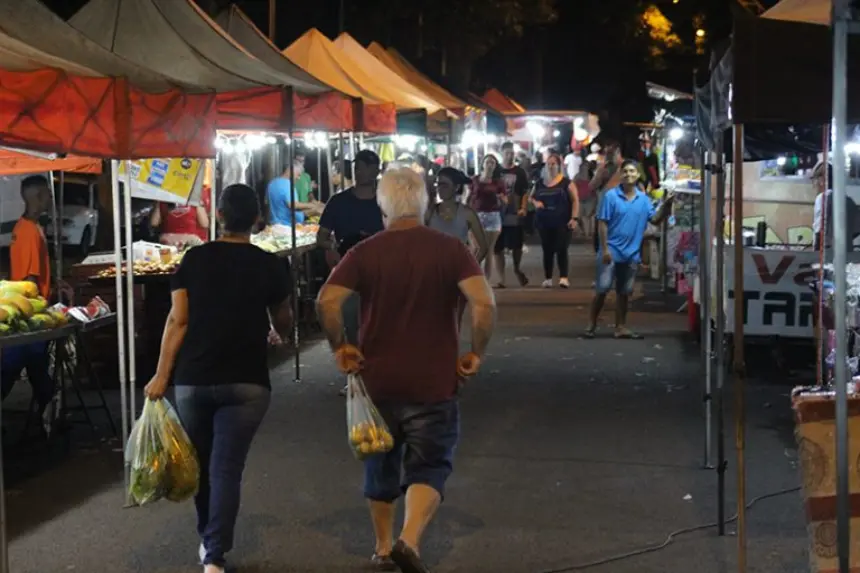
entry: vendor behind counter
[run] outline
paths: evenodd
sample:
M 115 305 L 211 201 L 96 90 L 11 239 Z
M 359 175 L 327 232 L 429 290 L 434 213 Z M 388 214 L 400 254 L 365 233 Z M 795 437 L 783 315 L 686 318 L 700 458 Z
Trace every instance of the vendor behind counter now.
M 47 243 L 44 232 L 38 221 L 43 214 L 49 211 L 52 201 L 48 180 L 43 175 L 33 175 L 21 181 L 21 194 L 25 204 L 25 211 L 14 227 L 10 249 L 10 279 L 14 281 L 29 281 L 36 284 L 41 295 L 50 301 L 51 270 Z M 55 384 L 48 371 L 47 341 L 4 348 L 0 362 L 0 383 L 2 387 L 0 397 L 6 399 L 25 368 L 41 415 L 52 400 Z
M 201 204 L 197 206 L 181 205 L 173 205 L 166 203 L 157 203 L 150 216 L 150 223 L 153 229 L 159 229 L 159 243 L 178 246 L 199 244 L 208 241 L 210 222 L 209 213 L 211 197 L 211 188 L 205 185 L 202 190 L 201 197 Z

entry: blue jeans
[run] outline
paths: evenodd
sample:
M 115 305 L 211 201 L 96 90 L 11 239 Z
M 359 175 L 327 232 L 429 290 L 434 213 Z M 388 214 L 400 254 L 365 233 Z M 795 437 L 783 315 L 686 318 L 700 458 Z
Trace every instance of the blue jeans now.
M 376 406 L 392 433 L 394 440 L 394 447 L 390 452 L 370 457 L 365 462 L 365 477 L 364 496 L 372 501 L 393 502 L 413 484 L 429 485 L 443 496 L 445 484 L 453 469 L 453 457 L 459 435 L 459 405 L 455 398 L 444 402 L 433 404 L 403 404 L 381 403 Z
M 250 446 L 269 405 L 270 389 L 252 383 L 208 386 L 176 386 L 175 391 L 177 412 L 197 452 L 201 470 L 199 490 L 195 499 L 198 521 L 198 531 L 207 552 L 203 563 L 224 566 L 225 554 L 232 549 L 235 525 L 240 504 L 241 479 Z
M 611 290 L 614 281 L 616 293 L 622 295 L 630 295 L 633 291 L 638 265 L 637 263 L 619 263 L 613 262 L 607 265 L 603 263 L 599 254 L 598 256 L 595 289 L 598 294 L 604 294 Z
M 360 298 L 358 293 L 352 293 L 344 302 L 342 306 L 343 321 L 346 341 L 350 344 L 358 346 L 358 342 L 360 325 Z

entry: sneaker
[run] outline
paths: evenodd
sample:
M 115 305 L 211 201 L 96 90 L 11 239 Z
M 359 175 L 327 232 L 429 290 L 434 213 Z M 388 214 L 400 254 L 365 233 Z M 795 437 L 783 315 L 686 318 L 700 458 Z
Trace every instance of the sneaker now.
M 559 283 L 559 287 L 564 289 L 568 289 L 570 286 L 569 279 L 565 277 L 566 278 L 560 278 Z
M 553 283 L 552 279 L 547 279 L 542 282 L 542 288 L 548 289 L 553 287 Z

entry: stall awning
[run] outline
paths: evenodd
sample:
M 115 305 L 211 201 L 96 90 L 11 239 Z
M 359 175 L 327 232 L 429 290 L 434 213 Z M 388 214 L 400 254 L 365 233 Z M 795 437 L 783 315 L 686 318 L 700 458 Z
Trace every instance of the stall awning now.
M 98 159 L 69 155 L 63 157 L 49 158 L 39 157 L 21 150 L 16 150 L 0 147 L 0 176 L 24 175 L 52 171 L 59 171 L 86 174 L 101 174 L 103 165 L 102 160 Z
M 403 78 L 378 60 L 351 36 L 343 32 L 333 43 L 339 49 L 348 56 L 351 60 L 379 83 L 383 85 L 397 98 L 395 102 L 399 109 L 422 109 L 431 114 L 444 109 L 443 105 L 435 100 L 430 96 L 408 82 Z
M 355 127 L 360 131 L 385 134 L 396 132 L 396 98 L 386 87 L 379 83 L 333 44 L 329 39 L 316 29 L 310 29 L 284 50 L 283 54 L 293 62 L 318 79 L 353 97 L 359 98 L 364 103 L 362 111 L 362 125 Z
M 173 80 L 217 91 L 218 125 L 221 129 L 286 131 L 292 124 L 293 94 L 320 95 L 332 89 L 300 71 L 290 74 L 275 70 L 247 52 L 190 0 L 91 0 L 68 23 L 113 53 L 144 67 L 155 70 Z
M 495 88 L 490 88 L 480 98 L 494 109 L 504 114 L 511 113 L 526 113 L 526 109 L 510 97 L 504 94 L 499 90 Z
M 438 102 L 446 109 L 454 111 L 464 109 L 467 104 L 434 82 L 416 68 L 392 48 L 386 49 L 376 42 L 372 42 L 367 48 L 368 52 L 411 84 L 415 86 Z
M 166 155 L 209 157 L 214 155 L 214 102 L 212 96 L 184 94 L 179 90 L 167 90 L 160 93 L 147 92 L 134 86 L 127 79 L 108 77 L 86 66 L 45 53 L 0 32 L 0 142 L 7 146 L 59 153 L 75 153 L 88 156 L 130 158 Z
M 830 26 L 832 15 L 832 4 L 831 0 L 782 0 L 774 6 L 764 12 L 761 17 L 770 19 L 826 25 Z
M 347 131 L 352 129 L 354 125 L 352 100 L 349 96 L 333 90 L 329 92 L 316 95 L 295 94 L 295 128 L 328 131 Z M 305 71 L 284 56 L 278 48 L 259 30 L 245 13 L 234 4 L 216 18 L 216 22 L 236 41 L 252 55 L 272 68 L 288 75 L 307 75 Z

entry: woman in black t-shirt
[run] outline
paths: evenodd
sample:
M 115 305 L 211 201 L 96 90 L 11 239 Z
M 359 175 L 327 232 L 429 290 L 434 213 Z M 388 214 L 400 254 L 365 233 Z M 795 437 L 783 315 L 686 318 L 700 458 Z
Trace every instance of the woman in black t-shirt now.
M 271 321 L 282 336 L 286 337 L 293 326 L 290 299 L 291 283 L 288 270 L 276 256 L 265 252 L 250 243 L 251 230 L 260 218 L 258 195 L 248 186 L 237 184 L 224 189 L 218 214 L 223 232 L 221 239 L 188 250 L 172 282 L 172 306 L 164 331 L 157 372 L 145 389 L 146 396 L 156 400 L 165 394 L 172 374 L 174 380 L 177 411 L 199 457 L 201 474 L 198 494 L 195 498 L 201 542 L 199 553 L 205 573 L 223 573 L 226 554 L 232 547 L 240 494 L 241 478 L 250 445 L 269 405 L 270 385 L 267 361 L 267 337 Z

